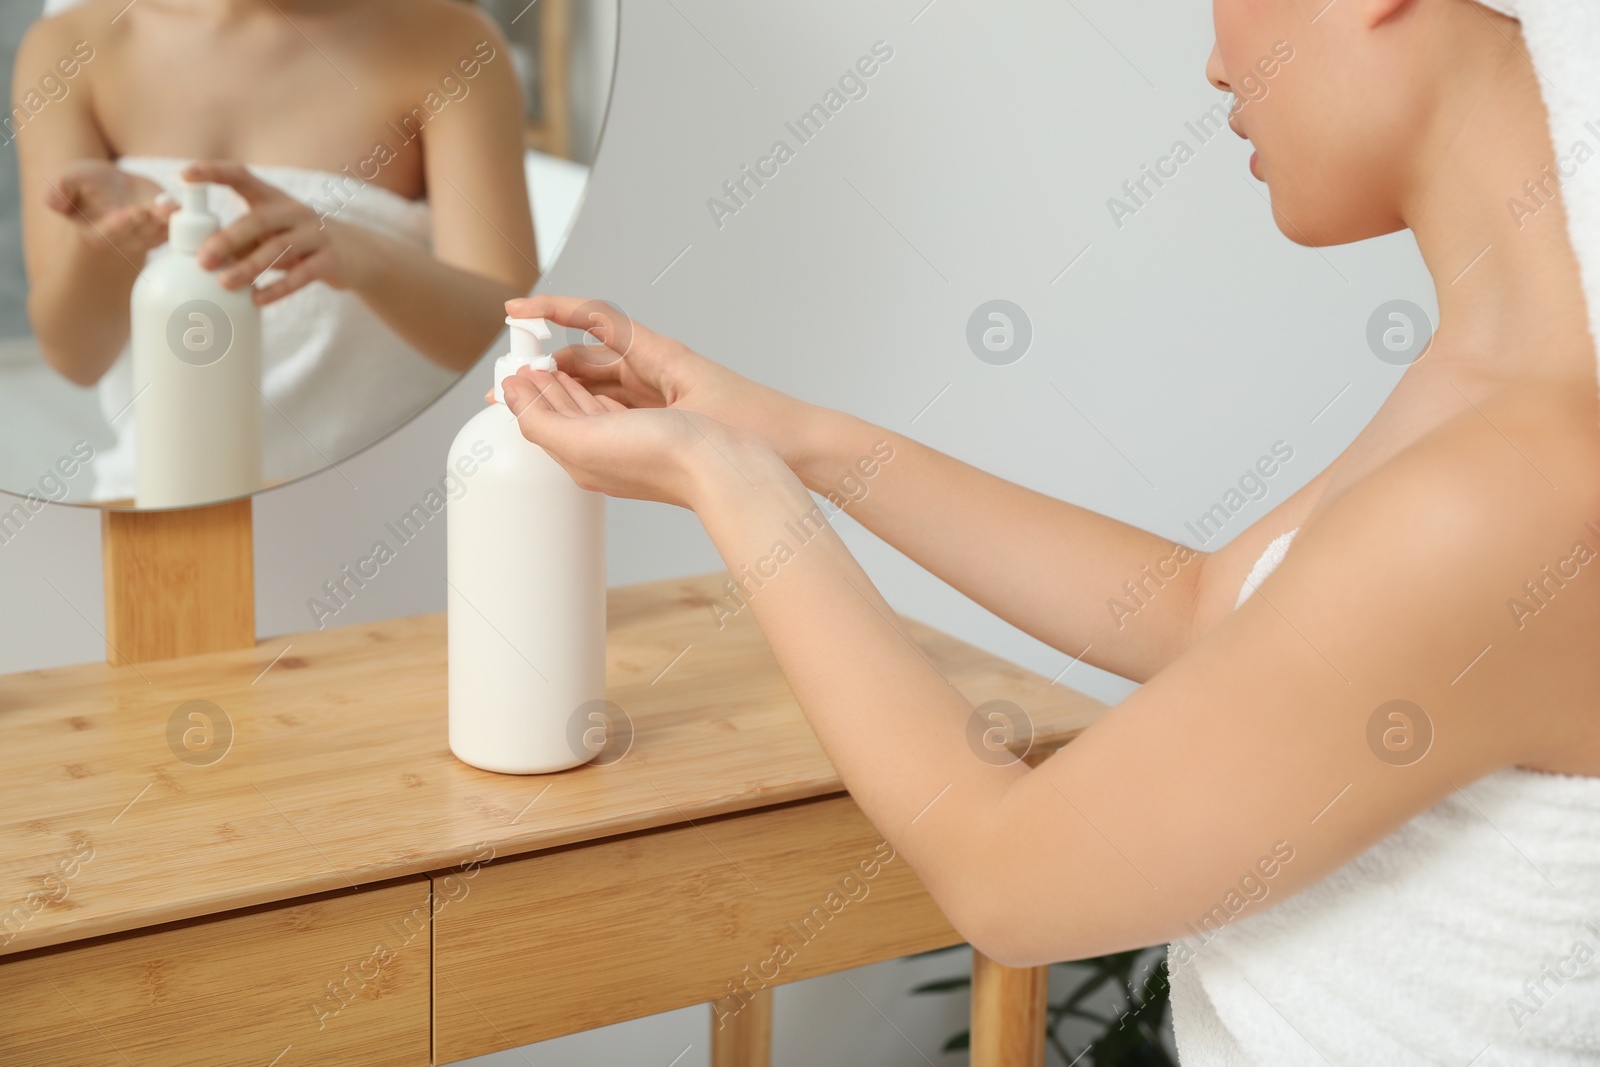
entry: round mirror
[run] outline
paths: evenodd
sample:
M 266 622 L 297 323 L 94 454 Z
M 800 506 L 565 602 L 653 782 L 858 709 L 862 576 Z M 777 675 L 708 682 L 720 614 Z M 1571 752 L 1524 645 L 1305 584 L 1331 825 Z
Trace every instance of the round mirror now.
M 501 333 L 504 300 L 527 294 L 555 259 L 581 199 L 606 113 L 616 52 L 618 0 L 9 0 L 0 7 L 0 54 L 11 86 L 10 111 L 0 123 L 0 490 L 25 498 L 0 507 L 0 516 L 47 501 L 115 508 L 166 508 L 216 503 L 294 480 L 337 463 L 399 428 L 447 390 Z

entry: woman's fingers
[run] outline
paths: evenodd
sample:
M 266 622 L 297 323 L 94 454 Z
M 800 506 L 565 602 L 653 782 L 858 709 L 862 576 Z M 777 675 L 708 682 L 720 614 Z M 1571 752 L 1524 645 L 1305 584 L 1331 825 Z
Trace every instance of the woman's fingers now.
M 620 378 L 624 361 L 611 350 L 604 346 L 577 343 L 563 347 L 552 354 L 558 366 L 580 380 L 587 381 L 615 380 Z
M 198 261 L 202 267 L 213 269 L 226 265 L 244 256 L 270 236 L 290 229 L 298 221 L 304 209 L 296 202 L 291 202 L 286 199 L 254 208 L 228 226 L 207 237 L 198 251 Z
M 554 408 L 547 394 L 556 387 L 554 381 L 539 382 L 534 380 L 531 369 L 525 366 L 520 368 L 512 375 L 503 380 L 506 399 L 514 414 L 519 416 L 526 408 L 531 407 L 553 412 Z
M 611 399 L 609 406 L 570 376 L 559 370 L 554 373 L 523 366 L 517 373 L 517 379 L 533 386 L 538 396 L 541 406 L 568 417 L 603 414 L 610 410 L 626 410 L 625 406 Z M 507 391 L 508 402 L 512 394 Z
M 607 409 L 582 384 L 558 369 L 555 374 L 556 379 L 564 386 L 568 394 L 582 413 L 590 415 L 604 414 Z
M 506 403 L 513 415 L 520 421 L 525 413 L 531 409 L 535 409 L 548 413 L 554 412 L 545 394 L 546 390 L 533 381 L 526 375 L 527 368 L 521 368 L 518 372 L 503 379 L 502 384 Z
M 280 300 L 323 276 L 327 268 L 327 251 L 323 248 L 290 263 L 293 252 L 278 266 L 284 270 L 283 276 L 269 285 L 255 290 L 254 304 L 261 306 Z
M 165 218 L 156 214 L 150 206 L 122 207 L 109 213 L 93 224 L 97 233 L 114 247 L 120 248 L 137 247 L 142 249 L 153 248 L 165 240 Z
M 182 179 L 191 182 L 206 182 L 229 185 L 253 206 L 284 195 L 280 190 L 257 177 L 243 164 L 227 161 L 196 161 L 186 166 L 182 172 Z
M 166 240 L 166 230 L 167 214 L 152 206 L 130 209 L 133 213 L 129 225 L 132 237 L 142 246 L 154 247 Z
M 587 391 L 597 397 L 607 397 L 620 402 L 625 407 L 636 408 L 659 407 L 666 405 L 659 402 L 641 402 L 630 389 L 616 382 L 592 382 L 579 379 Z
M 296 235 L 287 231 L 280 231 L 264 238 L 250 253 L 219 274 L 219 281 L 224 287 L 230 289 L 242 288 L 252 284 L 269 269 L 276 267 L 286 270 L 314 251 L 311 247 L 298 249 L 293 239 Z
M 507 301 L 507 313 L 514 317 L 542 317 L 561 326 L 586 331 L 619 356 L 627 356 L 635 347 L 658 345 L 662 339 L 618 309 L 600 300 L 547 294 Z
M 537 387 L 552 410 L 570 418 L 584 413 L 565 384 L 549 372 L 525 367 L 519 370 L 519 374 L 523 375 Z
M 77 216 L 77 190 L 76 179 L 70 175 L 62 177 L 55 182 L 47 182 L 44 197 L 45 206 L 58 213 L 69 216 Z

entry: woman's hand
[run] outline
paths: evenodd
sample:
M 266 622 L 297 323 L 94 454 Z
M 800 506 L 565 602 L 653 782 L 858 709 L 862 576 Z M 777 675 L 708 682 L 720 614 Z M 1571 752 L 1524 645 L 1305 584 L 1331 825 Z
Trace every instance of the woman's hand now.
M 245 201 L 249 210 L 232 224 L 209 236 L 199 249 L 198 260 L 203 268 L 221 271 L 218 279 L 225 289 L 245 289 L 270 268 L 284 272 L 278 280 L 253 292 L 256 305 L 273 303 L 317 280 L 338 290 L 350 287 L 350 258 L 344 244 L 345 224 L 320 218 L 313 208 L 252 174 L 242 163 L 203 161 L 190 164 L 181 174 L 185 181 L 218 183 L 232 187 Z
M 86 240 L 111 248 L 138 267 L 150 251 L 167 240 L 167 221 L 178 205 L 161 196 L 161 187 L 149 179 L 126 172 L 104 159 L 82 159 L 67 165 L 45 189 L 45 205 L 74 224 Z
M 506 302 L 507 313 L 516 318 L 536 317 L 590 334 L 599 344 L 575 343 L 553 353 L 559 368 L 595 397 L 612 400 L 627 408 L 667 408 L 704 415 L 720 423 L 760 435 L 796 471 L 815 458 L 827 436 L 820 425 L 827 412 L 755 382 L 699 354 L 674 339 L 660 335 L 602 301 L 542 294 Z
M 755 484 L 776 469 L 789 473 L 763 439 L 695 412 L 663 407 L 631 410 L 609 396 L 591 394 L 579 381 L 559 369 L 554 373 L 525 367 L 503 381 L 506 403 L 516 415 L 524 436 L 550 454 L 582 488 L 613 496 L 656 501 L 694 509 L 702 489 L 717 479 L 740 478 Z

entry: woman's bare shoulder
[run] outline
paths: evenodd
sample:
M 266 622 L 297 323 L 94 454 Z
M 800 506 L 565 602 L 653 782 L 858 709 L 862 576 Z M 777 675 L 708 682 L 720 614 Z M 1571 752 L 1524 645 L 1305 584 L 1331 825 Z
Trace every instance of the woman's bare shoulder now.
M 1306 533 L 1319 539 L 1335 531 L 1317 528 L 1377 520 L 1393 524 L 1392 540 L 1459 557 L 1462 566 L 1483 562 L 1485 555 L 1529 557 L 1592 522 L 1600 529 L 1600 404 L 1590 383 L 1529 382 L 1480 392 L 1462 384 L 1454 387 L 1460 410 L 1329 502 Z
M 479 42 L 488 41 L 497 45 L 503 40 L 503 34 L 494 19 L 475 5 L 453 0 L 368 0 L 364 5 L 366 27 L 377 39 L 372 41 L 412 59 L 443 55 L 452 56 L 464 47 L 469 51 Z
M 453 83 L 441 85 L 446 79 L 471 80 L 475 91 L 487 82 L 477 76 L 486 64 L 508 61 L 503 34 L 495 20 L 474 5 L 452 0 L 365 0 L 349 13 L 341 50 L 364 75 L 363 88 L 371 84 L 379 96 L 390 97 L 403 108 L 414 106 L 427 92 L 451 92 Z
M 1592 513 L 1600 504 L 1600 401 L 1593 378 L 1564 381 L 1533 381 L 1475 396 L 1469 388 L 1456 386 L 1461 410 L 1396 459 L 1391 476 L 1399 484 L 1448 476 L 1465 503 L 1473 500 L 1502 513 L 1513 500 L 1522 501 L 1534 515 L 1544 513 L 1534 502 L 1543 500 L 1560 512 L 1575 508 Z M 1518 528 L 1518 516 L 1502 514 L 1502 523 Z
M 68 52 L 79 42 L 101 47 L 118 32 L 116 17 L 126 5 L 126 0 L 89 0 L 54 14 L 40 17 L 29 26 L 19 45 L 17 63 L 20 69 L 28 58 L 50 60 L 55 57 L 44 53 Z

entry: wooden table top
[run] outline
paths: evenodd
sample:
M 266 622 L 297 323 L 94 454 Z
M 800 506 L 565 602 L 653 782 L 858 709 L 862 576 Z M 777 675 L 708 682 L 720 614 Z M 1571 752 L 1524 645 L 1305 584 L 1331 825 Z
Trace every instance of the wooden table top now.
M 445 619 L 437 614 L 265 639 L 254 648 L 132 666 L 83 665 L 0 676 L 0 955 L 521 853 L 842 791 L 842 785 L 801 712 L 749 610 L 718 626 L 710 606 L 727 576 L 720 573 L 610 589 L 608 598 L 607 697 L 629 713 L 635 737 L 625 757 L 550 775 L 507 777 L 457 762 L 447 747 Z M 1025 708 L 1035 725 L 1037 752 L 1057 745 L 1105 710 L 1094 700 L 909 619 L 917 641 L 957 688 L 975 703 L 1006 698 Z M 210 765 L 182 761 L 168 735 L 177 708 L 197 699 L 219 707 L 233 726 L 231 748 Z

